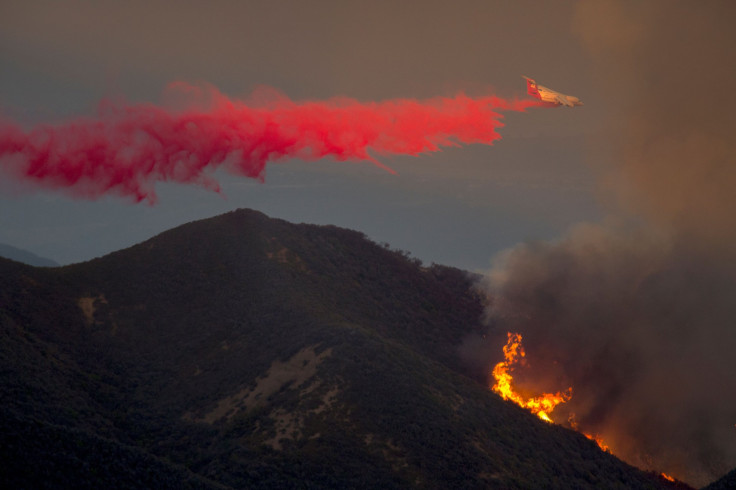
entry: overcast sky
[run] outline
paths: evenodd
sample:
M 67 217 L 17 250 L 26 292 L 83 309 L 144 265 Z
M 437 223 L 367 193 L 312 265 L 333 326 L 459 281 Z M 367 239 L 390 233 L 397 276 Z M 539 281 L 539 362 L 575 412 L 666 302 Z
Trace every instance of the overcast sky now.
M 586 162 L 586 148 L 596 144 L 612 120 L 606 98 L 589 73 L 590 58 L 574 28 L 575 2 L 480 1 L 354 2 L 337 1 L 219 2 L 3 2 L 0 10 L 0 110 L 4 116 L 28 126 L 91 114 L 102 97 L 122 97 L 131 102 L 160 102 L 163 89 L 170 81 L 209 82 L 231 98 L 245 97 L 259 85 L 274 87 L 296 100 L 349 96 L 362 101 L 452 96 L 461 91 L 473 95 L 494 94 L 505 97 L 527 97 L 521 74 L 531 76 L 548 86 L 580 97 L 587 105 L 573 109 L 532 109 L 524 114 L 508 113 L 495 146 L 474 145 L 416 157 L 380 158 L 399 173 L 394 176 L 368 163 L 311 162 L 289 161 L 268 167 L 264 183 L 218 173 L 226 197 L 196 187 L 167 184 L 157 186 L 160 198 L 157 205 L 133 204 L 117 196 L 94 201 L 75 200 L 59 193 L 21 189 L 14 183 L 0 183 L 0 241 L 66 263 L 81 261 L 129 246 L 174 226 L 244 206 L 291 221 L 338 225 L 362 231 L 373 239 L 403 249 L 424 260 L 471 269 L 487 268 L 493 254 L 522 240 L 553 238 L 577 221 L 599 218 L 603 213 L 595 194 L 594 166 Z

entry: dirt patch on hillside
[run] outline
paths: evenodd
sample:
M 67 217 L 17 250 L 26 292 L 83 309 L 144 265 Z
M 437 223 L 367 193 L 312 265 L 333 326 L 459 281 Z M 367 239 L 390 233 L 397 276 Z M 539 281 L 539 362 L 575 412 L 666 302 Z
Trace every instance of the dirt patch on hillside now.
M 247 410 L 268 403 L 268 398 L 289 384 L 296 388 L 302 385 L 315 375 L 319 364 L 332 353 L 332 349 L 326 349 L 318 355 L 315 350 L 316 346 L 310 346 L 301 350 L 285 362 L 274 361 L 267 372 L 256 380 L 256 386 L 252 388 L 245 388 L 218 401 L 217 405 L 213 410 L 206 414 L 200 420 L 211 424 L 224 418 L 229 420 L 241 410 Z
M 272 249 L 268 251 L 267 250 L 266 255 L 268 259 L 273 260 L 279 263 L 291 266 L 303 272 L 307 272 L 307 268 L 304 262 L 296 253 L 279 243 L 275 236 L 268 240 L 269 247 Z
M 333 387 L 323 394 L 317 407 L 307 410 L 301 410 L 287 411 L 280 409 L 275 410 L 269 414 L 269 418 L 274 422 L 275 435 L 264 441 L 264 444 L 276 450 L 283 450 L 283 441 L 292 440 L 297 440 L 305 437 L 304 430 L 306 418 L 312 415 L 317 415 L 327 410 L 333 406 L 337 399 L 339 392 L 338 387 Z M 321 387 L 321 381 L 316 381 L 300 392 L 300 398 L 303 398 L 310 393 Z M 311 440 L 320 437 L 320 433 L 310 435 Z
M 107 301 L 103 294 L 101 294 L 95 297 L 81 297 L 78 301 L 78 305 L 82 311 L 84 315 L 86 321 L 89 326 L 95 324 L 95 320 L 94 316 L 97 309 L 97 304 L 107 304 Z

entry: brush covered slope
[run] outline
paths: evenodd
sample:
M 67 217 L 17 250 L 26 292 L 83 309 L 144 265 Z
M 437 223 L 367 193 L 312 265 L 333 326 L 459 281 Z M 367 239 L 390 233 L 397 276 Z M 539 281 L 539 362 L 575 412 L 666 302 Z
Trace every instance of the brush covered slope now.
M 599 450 L 595 443 L 577 433 L 547 423 L 491 393 L 477 373 L 469 372 L 458 358 L 457 347 L 467 335 L 482 333 L 483 300 L 473 290 L 473 278 L 460 270 L 439 266 L 423 267 L 405 254 L 373 243 L 357 232 L 329 226 L 295 225 L 246 209 L 184 225 L 133 247 L 85 263 L 59 268 L 35 268 L 0 258 L 0 375 L 2 431 L 0 485 L 11 487 L 283 488 L 674 488 L 660 476 L 642 472 Z

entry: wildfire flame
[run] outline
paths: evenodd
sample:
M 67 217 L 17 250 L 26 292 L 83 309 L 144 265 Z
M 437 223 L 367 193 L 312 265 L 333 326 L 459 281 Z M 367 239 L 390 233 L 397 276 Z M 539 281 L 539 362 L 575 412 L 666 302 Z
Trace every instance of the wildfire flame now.
M 495 383 L 491 389 L 505 400 L 510 400 L 520 406 L 529 410 L 543 420 L 553 424 L 550 414 L 556 406 L 569 400 L 573 394 L 571 386 L 567 391 L 553 394 L 545 393 L 537 397 L 525 398 L 512 388 L 513 377 L 511 373 L 517 365 L 524 365 L 526 354 L 522 345 L 522 336 L 518 333 L 507 332 L 508 340 L 503 349 L 505 360 L 500 362 L 493 368 L 492 373 Z
M 550 415 L 557 405 L 567 402 L 572 396 L 572 386 L 563 392 L 558 392 L 554 394 L 544 393 L 542 395 L 530 398 L 526 398 L 514 390 L 512 372 L 517 366 L 526 364 L 526 354 L 522 344 L 522 334 L 507 332 L 507 344 L 503 348 L 504 360 L 494 366 L 492 373 L 495 383 L 491 388 L 493 392 L 497 393 L 505 400 L 510 400 L 535 414 L 540 418 L 550 423 L 555 423 Z M 597 444 L 601 450 L 613 454 L 609 447 L 598 434 L 592 434 L 581 431 L 573 413 L 569 415 L 568 422 L 569 426 Z M 670 482 L 676 482 L 675 478 L 666 473 L 662 472 L 661 477 Z
M 665 479 L 671 482 L 675 482 L 675 478 L 663 472 L 662 474 L 661 472 L 661 476 Z
M 600 449 L 604 451 L 612 454 L 612 453 L 608 445 L 604 443 L 602 437 L 597 434 L 590 434 L 585 432 L 580 429 L 575 417 L 575 413 L 571 413 L 568 419 L 568 422 L 571 428 L 583 434 L 587 438 L 593 441 L 598 445 Z
M 600 436 L 596 434 L 590 434 L 582 432 L 584 436 L 591 440 L 593 440 L 598 445 L 600 449 L 604 451 L 612 454 L 608 445 L 605 444 Z
M 529 410 L 540 418 L 550 423 L 554 423 L 550 415 L 556 406 L 569 400 L 572 395 L 572 386 L 565 391 L 553 394 L 545 393 L 539 396 L 526 399 L 512 388 L 513 377 L 511 371 L 518 365 L 524 365 L 526 360 L 526 354 L 523 347 L 521 334 L 508 332 L 506 344 L 503 348 L 504 360 L 495 365 L 492 372 L 495 383 L 492 390 L 506 400 L 510 400 L 522 407 Z M 568 420 L 571 428 L 580 432 L 589 439 L 594 441 L 602 450 L 611 453 L 610 449 L 598 434 L 589 434 L 579 430 L 573 413 Z

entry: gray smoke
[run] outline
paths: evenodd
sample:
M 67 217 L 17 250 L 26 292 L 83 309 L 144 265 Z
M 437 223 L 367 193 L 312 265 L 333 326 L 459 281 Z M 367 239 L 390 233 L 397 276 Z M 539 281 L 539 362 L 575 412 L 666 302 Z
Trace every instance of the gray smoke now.
M 572 412 L 582 431 L 600 434 L 616 455 L 638 466 L 666 472 L 695 485 L 704 485 L 736 466 L 736 95 L 736 3 L 675 1 L 637 2 L 585 2 L 579 4 L 574 26 L 593 56 L 596 76 L 619 110 L 607 140 L 614 143 L 614 154 L 590 155 L 591 162 L 610 161 L 602 187 L 606 200 L 616 203 L 613 215 L 607 224 L 581 224 L 557 242 L 521 244 L 498 257 L 484 284 L 493 302 L 487 311 L 491 339 L 502 339 L 506 331 L 522 332 L 532 374 L 521 379 L 521 388 L 550 392 L 573 386 L 573 398 L 554 412 L 554 419 L 563 423 Z

